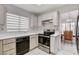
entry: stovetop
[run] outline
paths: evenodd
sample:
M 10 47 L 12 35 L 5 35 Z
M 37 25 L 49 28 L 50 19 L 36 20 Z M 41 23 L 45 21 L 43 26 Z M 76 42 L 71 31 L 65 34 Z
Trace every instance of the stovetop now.
M 50 35 L 54 34 L 54 32 L 44 32 L 44 34 L 39 34 L 39 36 L 43 37 L 50 38 Z

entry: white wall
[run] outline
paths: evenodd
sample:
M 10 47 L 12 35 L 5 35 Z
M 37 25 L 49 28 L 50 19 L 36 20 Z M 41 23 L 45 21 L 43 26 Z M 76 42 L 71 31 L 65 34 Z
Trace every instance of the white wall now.
M 45 23 L 44 27 L 43 25 L 44 29 L 53 29 L 53 27 L 52 23 L 46 22 L 48 23 Z
M 69 4 L 62 7 L 61 8 L 58 8 L 51 11 L 51 12 L 47 12 L 47 13 L 45 13 L 38 16 L 38 21 L 39 23 L 38 24 L 39 26 L 42 26 L 41 21 L 43 21 L 43 20 L 47 20 L 47 19 L 55 19 L 53 21 L 54 24 L 53 25 L 55 25 L 54 27 L 56 27 L 59 30 L 59 27 L 60 27 L 60 21 L 61 19 L 60 19 L 60 14 L 65 13 L 70 11 L 77 10 L 79 8 L 79 4 L 71 4 L 70 5 Z M 59 11 L 59 13 L 58 14 L 56 13 L 55 12 Z M 58 26 L 56 26 L 56 24 L 58 24 Z M 54 14 L 57 14 L 57 15 Z M 58 15 L 58 16 L 57 15 Z M 64 20 L 63 20 L 64 21 Z
M 0 20 L 3 21 L 2 19 L 5 19 L 5 23 L 4 23 L 4 30 L 0 30 L 0 33 L 1 31 L 6 31 L 6 18 L 5 18 L 6 17 L 6 14 L 8 11 L 10 13 L 16 14 L 21 16 L 29 17 L 30 18 L 30 28 L 33 27 L 37 26 L 37 16 L 20 8 L 16 7 L 10 4 L 8 5 L 8 4 L 7 5 L 0 5 L 1 8 L 4 9 L 2 10 L 0 9 Z M 3 15 L 3 13 L 1 14 L 1 12 L 4 12 L 4 14 L 5 16 L 2 17 L 1 15 Z M 1 25 L 0 28 L 1 28 Z M 3 26 L 2 26 L 3 27 Z
M 6 10 L 4 6 L 2 5 L 0 5 L 0 30 L 1 32 L 6 31 L 6 25 L 5 27 L 6 23 Z
M 34 28 L 38 26 L 38 21 L 36 16 L 32 15 L 30 21 L 31 21 L 30 26 L 32 28 Z
M 38 17 L 38 23 L 39 21 L 38 26 L 42 26 L 42 21 L 52 19 L 52 23 L 53 21 L 51 29 L 53 29 L 57 30 L 58 22 L 58 11 L 51 11 L 53 12 L 46 13 L 39 16 Z M 49 28 L 49 27 L 48 26 L 48 28 Z
M 46 13 L 39 16 L 38 15 L 38 20 L 39 24 L 37 25 L 42 26 L 41 21 L 48 20 L 48 19 L 52 19 L 53 21 L 54 12 L 49 12 L 51 13 Z
M 71 11 L 79 8 L 79 5 L 75 4 L 74 5 L 67 5 L 67 6 L 64 6 L 60 8 L 57 8 L 57 9 L 51 11 L 52 12 L 44 13 L 44 14 L 42 14 L 42 15 L 38 16 L 38 20 L 37 20 L 37 16 L 31 13 L 30 13 L 20 8 L 19 8 L 12 5 L 9 5 L 7 4 L 7 5 L 0 5 L 0 24 L 2 24 L 2 21 L 4 23 L 4 25 L 0 25 L 0 31 L 6 31 L 6 26 L 5 25 L 6 25 L 6 22 L 5 21 L 6 21 L 6 18 L 5 17 L 6 17 L 6 12 L 10 12 L 11 13 L 17 14 L 23 16 L 29 17 L 31 20 L 30 20 L 30 26 L 31 28 L 36 28 L 37 26 L 42 26 L 41 23 L 42 20 L 51 19 L 51 18 L 57 18 L 58 16 L 55 15 L 56 13 L 53 12 L 59 11 L 60 13 L 64 13 L 65 12 Z M 57 21 L 55 20 L 53 21 L 55 25 L 58 23 L 59 23 L 59 19 L 57 19 Z M 56 28 L 57 26 L 55 26 Z M 2 20 L 3 20 L 3 21 Z M 5 21 L 4 21 L 5 20 Z M 59 27 L 59 26 L 58 27 Z M 3 28 L 3 29 L 2 29 Z

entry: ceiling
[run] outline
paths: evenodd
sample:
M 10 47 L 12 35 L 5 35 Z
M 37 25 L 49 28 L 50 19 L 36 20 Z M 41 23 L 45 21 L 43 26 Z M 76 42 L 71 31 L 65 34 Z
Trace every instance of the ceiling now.
M 64 4 L 14 4 L 14 6 L 21 8 L 27 11 L 32 13 L 39 14 L 47 12 L 60 7 L 64 6 Z

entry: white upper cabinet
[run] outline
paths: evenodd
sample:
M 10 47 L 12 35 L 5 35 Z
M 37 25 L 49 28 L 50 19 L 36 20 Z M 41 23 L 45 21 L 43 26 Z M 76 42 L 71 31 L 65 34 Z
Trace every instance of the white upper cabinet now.
M 5 24 L 6 16 L 6 11 L 3 5 L 0 5 L 0 24 Z
M 41 26 L 42 26 L 42 21 L 52 19 L 53 23 L 53 25 L 57 25 L 58 23 L 58 12 L 56 11 L 54 12 L 53 12 L 45 14 L 38 16 L 38 25 Z

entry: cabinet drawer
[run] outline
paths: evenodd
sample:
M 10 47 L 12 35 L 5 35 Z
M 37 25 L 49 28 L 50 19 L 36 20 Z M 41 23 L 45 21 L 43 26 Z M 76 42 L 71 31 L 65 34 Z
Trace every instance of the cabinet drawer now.
M 30 50 L 32 50 L 34 48 L 38 46 L 38 35 L 33 35 L 31 36 L 30 37 Z
M 2 54 L 6 55 L 12 55 L 12 54 L 16 55 L 16 49 L 12 49 L 12 50 L 7 51 Z
M 0 55 L 2 55 L 2 41 L 0 41 Z
M 2 41 L 0 41 L 0 52 L 2 48 Z
M 7 44 L 13 42 L 17 41 L 15 40 L 17 39 L 5 39 L 7 40 L 3 40 L 3 44 Z
M 2 55 L 2 52 L 0 52 L 0 55 Z
M 9 54 L 12 55 L 16 55 L 16 53 L 11 53 L 13 54 Z
M 29 37 L 34 38 L 35 38 L 39 35 L 32 35 Z
M 11 49 L 16 48 L 16 43 L 9 43 L 11 44 L 3 45 L 3 51 L 6 51 Z
M 34 36 L 30 36 L 31 39 L 36 37 Z

